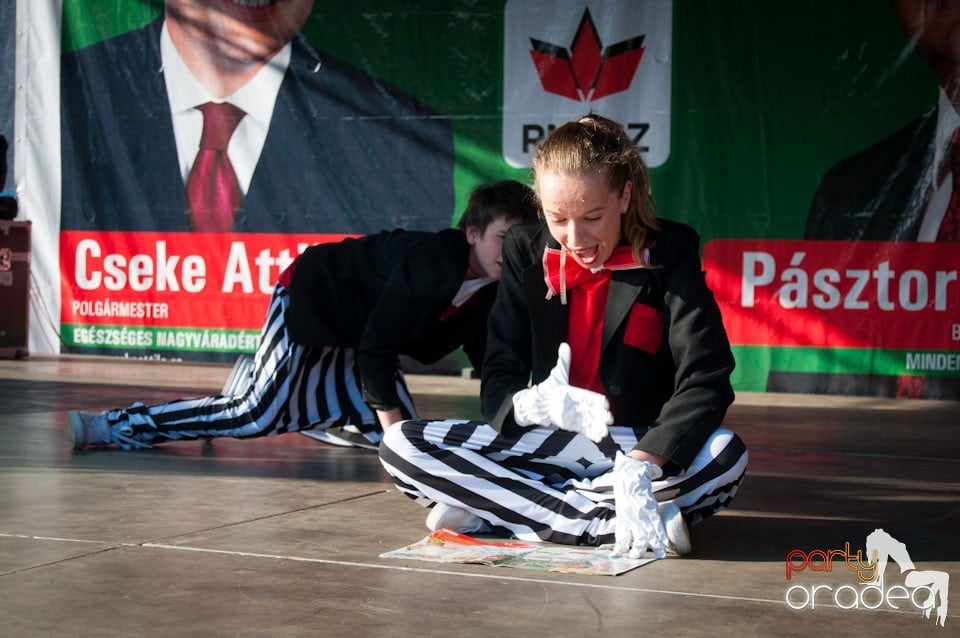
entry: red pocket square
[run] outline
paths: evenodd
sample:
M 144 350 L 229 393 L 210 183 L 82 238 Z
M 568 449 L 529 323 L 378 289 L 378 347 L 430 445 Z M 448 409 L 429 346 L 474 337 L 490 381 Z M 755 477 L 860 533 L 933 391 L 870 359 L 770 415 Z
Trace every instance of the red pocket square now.
M 639 348 L 652 354 L 657 352 L 662 339 L 663 327 L 662 315 L 656 308 L 638 303 L 633 306 L 628 318 L 624 334 L 624 343 Z

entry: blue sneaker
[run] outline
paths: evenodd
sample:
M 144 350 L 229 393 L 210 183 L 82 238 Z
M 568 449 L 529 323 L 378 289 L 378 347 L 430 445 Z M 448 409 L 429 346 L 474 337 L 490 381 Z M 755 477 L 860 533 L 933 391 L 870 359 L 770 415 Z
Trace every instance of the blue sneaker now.
M 68 417 L 67 434 L 73 450 L 79 450 L 91 447 L 107 446 L 115 444 L 126 450 L 141 449 L 148 449 L 152 447 L 149 443 L 133 438 L 132 430 L 128 427 L 121 427 L 110 424 L 106 413 L 88 413 L 76 411 L 68 411 Z
M 95 414 L 76 411 L 69 411 L 67 433 L 72 449 L 80 450 L 90 446 L 102 446 L 111 444 L 110 427 L 105 414 L 101 413 Z

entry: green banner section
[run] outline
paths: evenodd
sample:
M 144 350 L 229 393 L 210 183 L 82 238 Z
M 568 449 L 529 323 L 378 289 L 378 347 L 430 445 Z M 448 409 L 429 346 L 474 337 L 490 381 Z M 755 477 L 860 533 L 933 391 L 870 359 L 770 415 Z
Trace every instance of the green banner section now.
M 242 330 L 159 327 L 139 327 L 108 325 L 81 325 L 71 324 L 63 326 L 63 337 L 66 345 L 70 347 L 111 349 L 124 351 L 141 348 L 160 350 L 212 353 L 251 353 L 255 351 L 259 341 L 259 331 Z
M 892 376 L 956 377 L 960 371 L 960 352 L 949 353 L 934 351 L 856 349 L 852 348 L 824 348 L 733 346 L 737 366 L 731 378 L 736 389 L 761 392 L 768 389 L 767 379 L 770 371 L 788 371 L 796 373 L 831 374 L 852 374 Z

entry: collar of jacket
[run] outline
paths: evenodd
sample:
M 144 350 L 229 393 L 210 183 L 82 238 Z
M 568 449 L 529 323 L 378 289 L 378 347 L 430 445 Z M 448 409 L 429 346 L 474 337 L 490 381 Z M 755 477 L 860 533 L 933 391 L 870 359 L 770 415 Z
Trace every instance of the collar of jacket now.
M 534 263 L 523 271 L 521 275 L 525 299 L 541 350 L 538 354 L 550 368 L 556 360 L 556 354 L 559 344 L 566 340 L 568 325 L 568 306 L 562 305 L 559 295 L 548 299 L 542 260 L 543 249 L 547 247 L 559 250 L 560 246 L 544 228 L 540 237 L 536 237 L 532 244 Z M 611 271 L 611 283 L 605 310 L 601 346 L 601 353 L 609 346 L 614 334 L 639 298 L 652 296 L 654 287 L 655 267 Z M 652 250 L 651 259 L 655 261 L 656 255 Z

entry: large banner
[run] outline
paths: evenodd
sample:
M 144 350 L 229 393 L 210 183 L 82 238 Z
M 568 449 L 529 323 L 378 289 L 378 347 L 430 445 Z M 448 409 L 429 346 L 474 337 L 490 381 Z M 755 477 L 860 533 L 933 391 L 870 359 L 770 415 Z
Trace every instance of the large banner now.
M 60 253 L 59 330 L 63 351 L 161 358 L 230 359 L 253 348 L 273 282 L 304 246 L 389 227 L 436 229 L 455 224 L 473 185 L 505 177 L 527 181 L 531 152 L 550 128 L 592 110 L 618 120 L 647 153 L 659 215 L 694 225 L 704 241 L 704 267 L 721 307 L 738 363 L 734 378 L 737 389 L 960 398 L 960 261 L 956 256 L 960 186 L 954 188 L 952 136 L 960 121 L 953 59 L 960 59 L 960 19 L 947 15 L 951 3 L 816 0 L 804 3 L 704 0 L 455 0 L 436 2 L 289 0 L 242 2 L 236 0 L 64 0 L 59 89 L 60 149 L 48 160 L 60 167 L 60 208 L 29 213 L 58 220 Z

